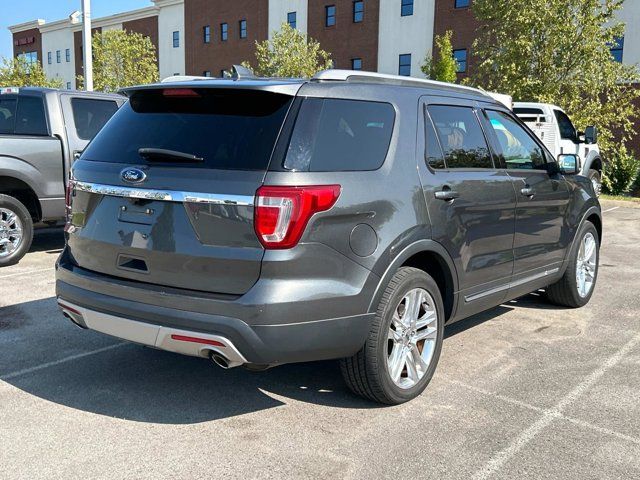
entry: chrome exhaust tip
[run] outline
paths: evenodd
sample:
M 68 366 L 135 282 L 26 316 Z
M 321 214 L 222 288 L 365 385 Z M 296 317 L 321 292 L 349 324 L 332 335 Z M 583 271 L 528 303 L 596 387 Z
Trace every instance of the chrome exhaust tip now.
M 231 368 L 231 366 L 229 360 L 221 354 L 217 352 L 213 352 L 210 354 L 210 358 L 216 365 L 225 370 Z

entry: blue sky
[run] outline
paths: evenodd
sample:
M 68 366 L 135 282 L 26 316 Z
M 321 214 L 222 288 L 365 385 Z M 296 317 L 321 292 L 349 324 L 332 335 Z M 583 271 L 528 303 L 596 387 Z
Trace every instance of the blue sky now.
M 81 9 L 81 0 L 0 0 L 1 11 L 0 16 L 0 57 L 10 57 L 13 50 L 11 33 L 7 30 L 8 26 L 40 18 L 48 22 L 66 18 L 72 11 Z M 92 0 L 92 18 L 96 18 L 133 9 L 143 8 L 152 5 L 151 0 Z

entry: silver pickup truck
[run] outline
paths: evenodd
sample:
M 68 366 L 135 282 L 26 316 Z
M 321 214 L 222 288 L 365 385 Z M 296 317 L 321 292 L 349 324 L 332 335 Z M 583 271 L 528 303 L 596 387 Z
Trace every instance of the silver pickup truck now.
M 65 188 L 70 167 L 76 155 L 84 149 L 89 142 L 126 100 L 120 95 L 29 87 L 25 88 L 0 88 L 0 267 L 17 263 L 29 249 L 33 238 L 34 226 L 55 225 L 65 218 Z

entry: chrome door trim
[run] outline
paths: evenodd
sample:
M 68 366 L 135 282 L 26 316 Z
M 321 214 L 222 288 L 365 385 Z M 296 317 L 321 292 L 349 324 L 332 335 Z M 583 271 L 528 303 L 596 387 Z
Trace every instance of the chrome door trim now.
M 108 185 L 76 181 L 74 181 L 74 188 L 81 191 L 109 196 L 128 198 L 152 200 L 186 203 L 200 203 L 220 205 L 250 206 L 254 206 L 254 197 L 246 195 L 216 194 L 167 190 L 160 190 Z
M 516 281 L 512 282 L 484 291 L 475 294 L 464 296 L 465 302 L 471 302 L 499 292 L 531 282 L 559 272 L 560 268 L 558 267 L 541 272 L 521 279 Z

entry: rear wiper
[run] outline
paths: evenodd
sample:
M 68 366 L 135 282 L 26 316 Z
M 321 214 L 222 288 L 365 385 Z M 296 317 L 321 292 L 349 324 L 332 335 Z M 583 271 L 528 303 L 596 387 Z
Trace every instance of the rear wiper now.
M 202 162 L 204 159 L 195 155 L 178 151 L 156 148 L 140 148 L 138 152 L 141 157 L 147 160 L 160 161 L 181 161 Z

